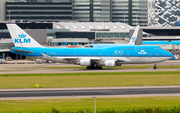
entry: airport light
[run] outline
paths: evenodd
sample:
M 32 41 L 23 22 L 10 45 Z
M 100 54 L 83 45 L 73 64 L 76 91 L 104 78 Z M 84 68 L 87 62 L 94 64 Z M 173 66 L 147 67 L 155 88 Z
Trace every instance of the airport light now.
M 93 99 L 94 97 L 94 113 L 96 113 L 96 97 L 94 95 Z

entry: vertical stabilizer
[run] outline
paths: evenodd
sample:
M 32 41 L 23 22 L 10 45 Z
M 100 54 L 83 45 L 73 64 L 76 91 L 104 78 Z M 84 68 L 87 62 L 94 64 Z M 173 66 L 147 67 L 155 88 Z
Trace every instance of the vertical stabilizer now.
M 13 42 L 16 48 L 17 47 L 43 47 L 29 35 L 23 30 L 18 26 L 15 24 L 6 24 L 10 34 L 12 38 Z
M 136 42 L 139 30 L 139 25 L 138 25 L 135 30 L 128 44 L 132 45 L 136 45 Z

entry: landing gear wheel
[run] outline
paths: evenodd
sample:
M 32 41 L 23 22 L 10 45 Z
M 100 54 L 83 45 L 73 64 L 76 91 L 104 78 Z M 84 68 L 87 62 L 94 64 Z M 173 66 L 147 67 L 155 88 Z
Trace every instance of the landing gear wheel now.
M 102 66 L 97 66 L 96 69 L 102 69 Z
M 90 69 L 90 66 L 87 66 L 86 68 L 87 70 Z
M 87 70 L 92 69 L 102 69 L 102 66 L 87 66 L 86 68 Z
M 91 66 L 87 66 L 86 68 L 87 70 L 91 69 L 95 69 L 95 67 Z
M 154 65 L 153 69 L 157 69 L 157 67 L 158 66 Z
M 99 66 L 99 69 L 103 69 L 102 65 L 100 68 Z

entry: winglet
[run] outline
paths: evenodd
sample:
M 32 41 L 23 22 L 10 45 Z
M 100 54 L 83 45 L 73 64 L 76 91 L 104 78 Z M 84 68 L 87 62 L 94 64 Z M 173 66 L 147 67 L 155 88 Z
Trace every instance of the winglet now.
M 132 45 L 136 45 L 136 42 L 139 30 L 139 25 L 138 25 L 135 30 L 128 44 Z
M 17 47 L 43 47 L 29 35 L 23 30 L 18 26 L 15 24 L 6 24 L 10 34 L 13 40 L 13 42 L 16 48 Z

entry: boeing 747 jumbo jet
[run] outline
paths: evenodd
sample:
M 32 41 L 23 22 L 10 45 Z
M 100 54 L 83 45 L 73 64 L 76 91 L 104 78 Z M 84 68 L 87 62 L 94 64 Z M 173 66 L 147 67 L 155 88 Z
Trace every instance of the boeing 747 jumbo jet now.
M 128 44 L 129 45 L 136 45 L 136 42 L 139 30 L 139 25 L 138 25 L 135 30 Z M 95 47 L 96 48 L 101 47 L 105 47 L 109 46 L 107 47 L 114 46 L 118 46 L 123 44 L 88 44 L 83 47 L 92 47 L 90 48 Z
M 71 63 L 83 66 L 87 66 L 87 69 L 102 69 L 102 66 L 109 67 L 121 66 L 121 64 L 144 64 L 153 63 L 154 65 L 153 69 L 157 69 L 156 64 L 160 62 L 165 61 L 173 57 L 173 55 L 169 52 L 163 49 L 159 46 L 136 45 L 134 45 L 137 36 L 137 32 L 139 28 L 137 27 L 129 43 L 130 44 L 118 44 L 114 46 L 106 46 L 77 48 L 61 48 L 43 47 L 24 31 L 18 26 L 15 24 L 7 24 L 8 29 L 13 40 L 15 47 L 11 47 L 11 52 L 17 54 L 21 55 L 34 57 L 56 62 L 67 63 Z

